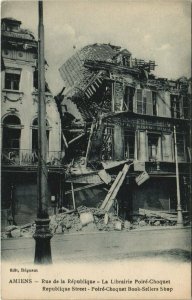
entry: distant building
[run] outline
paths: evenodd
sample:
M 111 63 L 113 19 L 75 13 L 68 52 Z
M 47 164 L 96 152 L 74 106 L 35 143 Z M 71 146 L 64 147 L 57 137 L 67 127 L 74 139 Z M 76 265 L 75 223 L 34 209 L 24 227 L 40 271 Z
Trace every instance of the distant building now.
M 11 18 L 4 18 L 2 21 L 2 55 L 3 67 L 1 77 L 2 95 L 1 113 L 2 137 L 2 217 L 8 215 L 9 219 L 13 218 L 17 224 L 26 223 L 34 219 L 36 213 L 37 203 L 37 173 L 38 125 L 38 98 L 37 87 L 38 83 L 37 60 L 37 42 L 32 33 L 28 30 L 21 28 L 21 22 Z M 52 194 L 59 199 L 61 191 L 60 184 L 62 174 L 61 163 L 62 156 L 61 149 L 61 128 L 60 119 L 56 103 L 46 83 L 46 109 L 47 115 L 46 119 L 47 125 L 47 163 L 49 171 L 49 199 Z
M 133 58 L 131 53 L 125 49 L 108 44 L 92 44 L 78 51 L 61 66 L 60 73 L 64 81 L 65 90 L 60 97 L 61 109 L 63 113 L 62 123 L 65 129 L 65 135 L 69 141 L 72 131 L 75 142 L 68 148 L 68 155 L 69 161 L 74 155 L 80 160 L 83 155 L 85 165 L 94 171 L 88 177 L 95 176 L 96 170 L 100 170 L 105 166 L 111 175 L 116 175 L 122 168 L 125 161 L 134 162 L 131 166 L 125 180 L 118 193 L 119 211 L 121 215 L 129 218 L 134 214 L 139 214 L 139 208 L 173 212 L 177 209 L 174 139 L 173 128 L 176 127 L 176 134 L 179 166 L 182 209 L 188 212 L 189 208 L 190 164 L 191 160 L 190 137 L 190 81 L 184 77 L 177 80 L 169 80 L 165 78 L 156 78 L 151 71 L 155 69 L 155 61 L 147 61 Z M 82 165 L 75 169 L 74 173 L 79 174 L 79 178 L 72 176 L 68 178 L 68 182 L 87 183 L 93 181 L 93 177 L 89 182 L 84 170 L 84 181 L 83 181 Z M 150 178 L 140 185 L 136 184 L 136 179 L 145 170 Z

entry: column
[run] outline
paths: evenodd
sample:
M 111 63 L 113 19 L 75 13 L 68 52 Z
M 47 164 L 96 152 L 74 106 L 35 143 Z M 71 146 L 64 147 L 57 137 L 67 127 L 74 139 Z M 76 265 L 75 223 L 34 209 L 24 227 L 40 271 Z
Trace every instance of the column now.
M 114 160 L 123 160 L 124 158 L 124 140 L 123 129 L 120 124 L 115 124 L 114 129 Z
M 146 149 L 146 132 L 144 131 L 139 131 L 139 138 L 140 136 L 139 141 L 140 142 L 139 149 L 139 160 L 141 161 L 145 161 L 147 160 Z

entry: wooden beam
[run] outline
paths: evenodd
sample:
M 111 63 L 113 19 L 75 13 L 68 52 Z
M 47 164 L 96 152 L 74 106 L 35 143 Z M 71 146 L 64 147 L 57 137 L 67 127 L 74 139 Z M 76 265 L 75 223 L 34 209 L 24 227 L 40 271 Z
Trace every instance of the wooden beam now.
M 85 165 L 87 165 L 88 157 L 91 146 L 91 140 L 95 126 L 95 122 L 93 120 L 91 127 L 89 137 L 87 149 L 85 163 Z
M 81 137 L 85 135 L 85 133 L 83 133 L 79 135 L 73 139 L 68 142 L 68 146 L 69 145 L 75 141 L 81 138 Z
M 74 211 L 76 208 L 76 206 L 75 202 L 74 191 L 73 184 L 71 181 L 71 189 L 72 195 L 73 205 Z
M 161 217 L 163 219 L 171 221 L 177 221 L 177 216 L 176 216 L 172 214 L 167 213 L 160 211 L 156 211 L 143 209 L 139 208 L 139 214 L 142 215 L 149 217 Z
M 65 137 L 63 133 L 62 132 L 62 137 L 65 145 L 66 147 L 67 148 L 68 148 L 68 144 Z
M 123 182 L 128 171 L 130 166 L 132 163 L 129 165 L 125 164 L 122 170 L 123 171 L 120 171 L 112 185 L 100 208 L 106 210 L 104 211 L 109 211 L 109 210 L 113 204 L 113 203 L 120 188 Z
M 73 188 L 73 192 L 82 191 L 82 190 L 94 187 L 104 184 L 104 182 L 99 183 L 95 184 L 90 184 L 85 186 L 74 189 Z M 72 192 L 72 190 L 68 190 L 70 191 L 66 191 L 65 194 L 65 195 L 73 193 Z

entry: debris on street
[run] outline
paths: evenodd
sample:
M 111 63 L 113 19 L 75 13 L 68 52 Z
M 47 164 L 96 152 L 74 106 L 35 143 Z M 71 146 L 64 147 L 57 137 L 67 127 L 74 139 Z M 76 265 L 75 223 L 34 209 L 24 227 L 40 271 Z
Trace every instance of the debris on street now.
M 122 230 L 124 221 L 117 216 L 112 213 L 107 213 L 103 210 L 98 208 L 90 208 L 82 206 L 74 210 L 70 211 L 66 209 L 66 211 L 57 214 L 50 217 L 50 227 L 52 234 L 72 233 L 79 232 L 94 232 L 101 231 Z M 32 237 L 35 231 L 35 223 L 34 223 L 24 225 L 20 226 L 11 225 L 13 226 L 7 226 L 2 234 L 2 239 L 7 238 L 11 238 L 16 237 L 14 238 L 25 237 Z M 131 228 L 126 226 L 126 230 Z
M 175 225 L 177 221 L 177 215 L 165 212 L 157 211 L 142 209 L 140 207 L 139 212 L 139 214 L 145 216 L 145 218 L 149 223 L 154 225 L 156 226 L 161 224 L 162 223 L 169 223 L 173 225 Z
M 70 210 L 64 207 L 60 210 L 61 212 L 50 217 L 50 228 L 53 235 L 58 234 L 89 232 L 110 231 L 127 231 L 142 228 L 144 227 L 173 226 L 175 225 L 177 220 L 177 216 L 166 212 L 162 212 L 143 209 L 139 208 L 139 214 L 133 217 L 131 222 L 127 220 L 124 220 L 112 212 L 106 212 L 105 209 L 81 206 L 74 210 Z M 7 226 L 1 236 L 2 239 L 11 238 L 28 238 L 32 237 L 35 231 L 36 226 L 34 221 L 34 223 L 30 223 L 20 226 L 13 225 Z M 185 222 L 187 225 L 187 220 L 185 217 Z

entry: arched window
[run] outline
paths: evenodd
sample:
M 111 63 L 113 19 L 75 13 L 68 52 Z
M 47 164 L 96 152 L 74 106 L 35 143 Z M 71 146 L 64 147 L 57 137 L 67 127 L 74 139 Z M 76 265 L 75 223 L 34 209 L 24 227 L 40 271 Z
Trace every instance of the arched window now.
M 33 151 L 37 151 L 38 149 L 38 118 L 35 118 L 32 123 L 32 149 Z M 47 119 L 46 122 L 46 128 L 47 144 L 47 152 L 49 148 L 49 132 L 50 128 L 49 127 L 49 123 Z
M 15 150 L 20 148 L 21 127 L 21 122 L 19 118 L 15 115 L 9 115 L 5 117 L 3 121 L 3 149 L 15 149 Z
M 4 118 L 3 124 L 6 125 L 21 125 L 20 119 L 16 116 L 14 115 L 8 115 L 8 116 Z
M 32 123 L 32 126 L 38 126 L 38 118 L 35 118 Z M 49 127 L 49 123 L 46 119 L 46 127 Z

